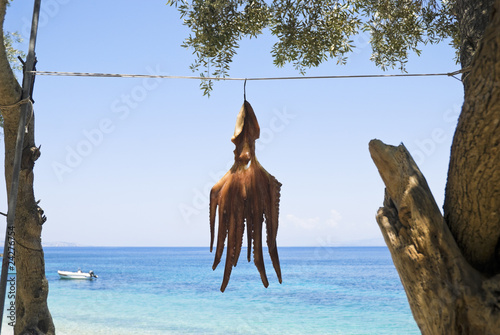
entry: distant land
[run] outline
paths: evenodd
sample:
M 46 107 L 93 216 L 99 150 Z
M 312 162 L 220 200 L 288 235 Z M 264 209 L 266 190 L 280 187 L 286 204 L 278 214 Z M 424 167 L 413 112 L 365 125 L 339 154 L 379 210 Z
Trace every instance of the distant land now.
M 42 247 L 81 247 L 84 246 L 76 243 L 75 243 L 59 241 L 55 242 L 42 242 Z M 4 241 L 3 240 L 0 244 L 2 246 L 4 245 Z
M 42 247 L 78 247 L 82 246 L 82 245 L 75 243 L 61 241 L 58 241 L 54 242 L 42 242 Z

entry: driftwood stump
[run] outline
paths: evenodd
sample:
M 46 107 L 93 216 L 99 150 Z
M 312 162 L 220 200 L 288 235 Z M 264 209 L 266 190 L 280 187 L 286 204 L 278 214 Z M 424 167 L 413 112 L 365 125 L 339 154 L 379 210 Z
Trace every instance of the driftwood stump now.
M 423 334 L 500 334 L 500 275 L 488 279 L 471 266 L 463 256 L 442 216 L 425 179 L 403 144 L 397 147 L 386 145 L 378 140 L 372 140 L 369 146 L 371 155 L 386 186 L 384 205 L 378 212 L 376 218 L 388 246 L 406 292 L 414 318 Z

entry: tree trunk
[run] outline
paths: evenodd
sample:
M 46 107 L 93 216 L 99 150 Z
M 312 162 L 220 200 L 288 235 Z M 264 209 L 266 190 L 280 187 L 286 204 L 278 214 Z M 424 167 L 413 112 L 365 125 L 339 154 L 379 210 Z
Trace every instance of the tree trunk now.
M 14 330 L 15 334 L 55 334 L 55 328 L 47 304 L 48 282 L 45 276 L 44 254 L 41 244 L 41 229 L 45 219 L 43 212 L 35 200 L 33 189 L 33 171 L 34 161 L 39 157 L 40 153 L 34 142 L 34 119 L 32 114 L 28 121 L 28 132 L 25 137 L 19 184 L 18 198 L 15 219 L 15 260 L 17 276 L 16 301 L 16 322 Z M 5 106 L 11 105 L 19 101 L 21 96 L 21 88 L 13 74 L 7 59 L 3 38 L 3 25 L 6 9 L 7 0 L 0 0 L 0 66 L 0 105 Z M 20 106 L 12 108 L 2 108 L 2 115 L 4 119 L 5 165 L 5 175 L 7 187 L 7 194 L 10 194 L 16 138 L 20 112 Z
M 406 292 L 415 319 L 423 334 L 500 334 L 500 124 L 500 0 L 496 0 L 494 9 L 487 11 L 493 15 L 472 58 L 470 72 L 466 75 L 464 104 L 453 142 L 452 147 L 443 218 L 423 176 L 404 146 L 391 147 L 377 140 L 370 141 L 370 153 L 386 186 L 384 205 L 378 212 L 377 220 L 388 246 Z M 484 11 L 475 15 L 468 13 L 464 16 L 480 18 Z
M 491 23 L 485 32 L 471 64 L 471 70 L 466 77 L 464 104 L 453 140 L 444 207 L 445 220 L 467 260 L 476 268 L 490 275 L 498 274 L 500 269 L 500 106 L 500 3 L 497 0 Z

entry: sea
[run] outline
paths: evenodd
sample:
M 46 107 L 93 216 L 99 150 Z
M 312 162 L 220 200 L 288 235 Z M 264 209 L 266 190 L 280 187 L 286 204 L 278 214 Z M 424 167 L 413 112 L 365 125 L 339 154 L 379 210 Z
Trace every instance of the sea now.
M 242 250 L 238 265 L 233 269 L 228 287 L 224 293 L 220 292 L 224 268 L 224 258 L 216 271 L 211 270 L 214 256 L 207 248 L 140 247 L 45 247 L 46 276 L 49 282 L 48 304 L 55 324 L 57 334 L 67 335 L 90 334 L 122 335 L 137 334 L 344 334 L 421 334 L 412 316 L 402 284 L 386 247 L 279 247 L 283 283 L 279 284 L 268 255 L 265 256 L 269 287 L 265 288 L 253 263 L 246 260 L 246 250 Z M 85 272 L 92 270 L 99 278 L 92 280 L 71 280 L 58 278 L 57 270 L 75 271 L 79 268 Z M 12 333 L 12 327 L 3 322 L 2 334 Z

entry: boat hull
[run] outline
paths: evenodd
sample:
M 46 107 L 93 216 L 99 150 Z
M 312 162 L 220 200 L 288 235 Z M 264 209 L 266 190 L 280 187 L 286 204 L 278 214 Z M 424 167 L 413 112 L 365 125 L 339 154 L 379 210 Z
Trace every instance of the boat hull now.
M 58 273 L 61 279 L 78 279 L 89 280 L 95 277 L 90 274 L 91 273 L 85 273 L 80 271 L 78 272 L 62 271 L 58 271 Z

